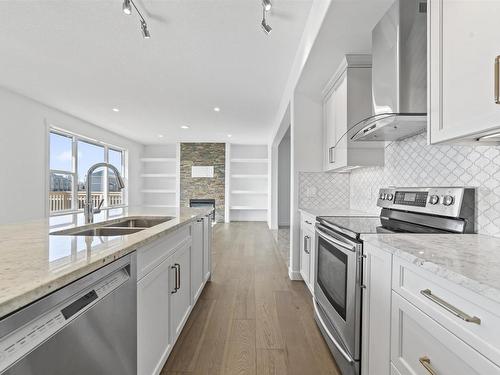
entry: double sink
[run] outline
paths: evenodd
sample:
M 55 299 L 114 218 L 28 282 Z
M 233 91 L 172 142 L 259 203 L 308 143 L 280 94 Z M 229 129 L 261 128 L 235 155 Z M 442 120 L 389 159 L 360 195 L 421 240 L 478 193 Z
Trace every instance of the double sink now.
M 126 218 L 94 224 L 84 226 L 55 232 L 52 232 L 51 235 L 80 236 L 96 236 L 100 237 L 119 236 L 129 235 L 163 223 L 174 218 L 166 215 L 161 217 L 140 217 Z

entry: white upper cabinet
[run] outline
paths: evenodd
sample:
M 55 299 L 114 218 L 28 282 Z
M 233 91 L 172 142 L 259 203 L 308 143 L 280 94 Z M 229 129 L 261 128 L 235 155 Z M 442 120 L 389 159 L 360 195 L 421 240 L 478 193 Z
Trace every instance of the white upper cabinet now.
M 429 143 L 437 143 L 452 140 L 471 140 L 487 134 L 500 132 L 500 104 L 495 104 L 495 87 L 499 78 L 495 76 L 495 60 L 500 53 L 500 35 L 498 29 L 500 10 L 500 1 L 482 0 L 434 0 L 429 2 L 428 17 L 429 63 L 429 118 Z
M 350 139 L 357 129 L 355 125 L 362 120 L 372 115 L 371 72 L 371 55 L 346 55 L 343 61 L 332 78 L 323 91 L 324 171 L 347 171 L 353 168 L 365 166 L 381 166 L 384 162 L 384 142 L 355 142 Z

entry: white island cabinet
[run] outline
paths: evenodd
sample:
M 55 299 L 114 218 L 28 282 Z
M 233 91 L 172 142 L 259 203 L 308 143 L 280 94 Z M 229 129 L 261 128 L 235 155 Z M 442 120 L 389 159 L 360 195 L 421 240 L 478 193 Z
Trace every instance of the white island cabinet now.
M 500 10 L 500 1 L 484 0 L 433 0 L 428 3 L 428 26 L 429 118 L 429 129 L 428 134 L 430 143 L 437 143 L 454 140 L 470 140 L 486 134 L 500 132 L 500 103 L 499 92 L 495 93 L 500 77 L 495 71 L 495 61 L 500 54 L 500 36 L 498 29 Z
M 204 224 L 210 221 L 209 216 L 204 216 L 177 229 L 157 240 L 137 250 L 138 273 L 137 294 L 137 329 L 138 375 L 156 375 L 160 373 L 195 304 L 201 293 L 206 282 L 210 276 L 210 256 L 206 252 L 210 251 L 211 231 L 211 225 Z

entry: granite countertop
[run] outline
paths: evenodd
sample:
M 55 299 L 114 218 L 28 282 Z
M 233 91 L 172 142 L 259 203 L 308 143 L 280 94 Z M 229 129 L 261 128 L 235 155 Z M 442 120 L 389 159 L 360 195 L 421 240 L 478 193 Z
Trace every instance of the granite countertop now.
M 361 236 L 364 242 L 372 244 L 378 248 L 389 251 L 395 255 L 408 261 L 432 273 L 494 301 L 500 304 L 500 238 L 483 235 L 471 234 L 370 234 Z
M 299 208 L 299 211 L 318 217 L 320 216 L 351 217 L 378 217 L 380 213 L 371 213 L 358 210 L 350 209 L 323 208 Z
M 49 235 L 50 232 L 65 230 L 83 225 L 83 214 L 58 216 L 41 220 L 14 224 L 0 225 L 0 318 L 88 274 L 154 240 L 210 212 L 211 208 L 178 208 L 174 218 L 157 226 L 126 236 L 104 237 L 90 237 L 66 235 Z M 118 221 L 124 217 L 145 216 L 170 216 L 164 210 L 139 208 L 119 209 L 121 214 L 108 219 Z M 99 222 L 91 226 L 97 226 Z

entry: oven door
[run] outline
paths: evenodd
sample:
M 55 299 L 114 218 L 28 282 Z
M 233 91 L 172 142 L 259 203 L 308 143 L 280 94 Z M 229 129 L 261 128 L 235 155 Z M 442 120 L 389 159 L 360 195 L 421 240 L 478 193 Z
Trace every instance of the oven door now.
M 360 334 L 361 312 L 361 264 L 360 260 L 362 249 L 361 243 L 352 241 L 320 224 L 316 224 L 317 239 L 316 248 L 316 266 L 314 290 L 315 294 L 315 301 L 319 306 L 317 313 L 323 321 L 323 329 L 330 332 L 328 336 L 340 339 L 336 344 L 346 351 L 351 360 L 356 361 L 360 359 Z

